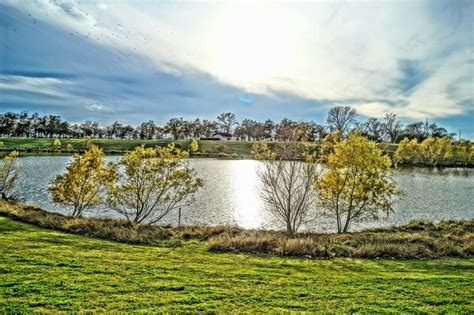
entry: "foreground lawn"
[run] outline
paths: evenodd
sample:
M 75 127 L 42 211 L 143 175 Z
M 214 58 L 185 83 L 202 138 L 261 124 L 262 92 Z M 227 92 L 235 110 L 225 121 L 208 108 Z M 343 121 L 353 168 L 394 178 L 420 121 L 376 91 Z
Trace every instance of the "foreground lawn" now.
M 164 311 L 171 310 L 194 311 L 293 311 L 376 312 L 380 311 L 401 312 L 474 312 L 474 259 L 453 259 L 409 261 L 336 259 L 332 260 L 291 259 L 241 254 L 221 254 L 208 252 L 204 242 L 193 241 L 184 243 L 179 247 L 151 247 L 122 244 L 46 230 L 0 217 L 0 313 L 15 312 L 100 311 Z

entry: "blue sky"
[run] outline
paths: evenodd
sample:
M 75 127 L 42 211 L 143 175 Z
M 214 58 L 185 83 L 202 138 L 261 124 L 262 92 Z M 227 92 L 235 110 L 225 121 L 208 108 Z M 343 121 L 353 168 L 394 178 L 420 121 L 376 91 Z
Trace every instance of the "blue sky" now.
M 97 120 L 105 125 L 116 120 L 135 124 L 148 119 L 162 124 L 172 117 L 213 119 L 218 113 L 232 111 L 240 118 L 280 120 L 284 117 L 324 122 L 328 108 L 337 105 L 352 105 L 362 117 L 381 117 L 388 112 L 396 112 L 404 122 L 430 119 L 456 132 L 461 129 L 464 136 L 474 139 L 474 29 L 474 1 L 333 1 L 306 3 L 260 2 L 213 2 L 28 0 L 24 1 L 1 0 L 0 5 L 0 111 L 38 111 L 42 114 L 59 114 L 71 121 Z

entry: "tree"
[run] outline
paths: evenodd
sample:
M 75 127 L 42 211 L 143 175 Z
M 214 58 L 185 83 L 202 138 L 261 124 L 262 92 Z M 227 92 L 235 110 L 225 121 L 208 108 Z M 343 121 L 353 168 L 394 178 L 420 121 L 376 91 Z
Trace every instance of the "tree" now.
M 416 138 L 410 140 L 409 138 L 404 138 L 399 144 L 397 149 L 395 152 L 394 157 L 395 163 L 399 163 L 404 164 L 406 163 L 411 164 L 416 163 L 420 161 L 419 147 L 418 142 Z
M 311 130 L 311 134 L 310 141 L 317 141 L 321 142 L 327 135 L 328 134 L 327 129 L 325 126 L 318 124 L 313 121 L 310 122 Z
M 369 118 L 367 122 L 366 121 L 366 126 L 367 134 L 369 139 L 375 141 L 382 141 L 383 132 L 384 130 L 383 123 L 381 122 L 376 118 Z
M 350 127 L 355 123 L 356 111 L 348 106 L 337 106 L 329 109 L 328 115 L 327 122 L 331 131 L 339 131 L 343 136 L 346 135 Z
M 156 133 L 156 128 L 157 130 L 155 123 L 151 120 L 147 121 L 149 122 L 143 122 L 138 129 L 139 131 L 139 136 L 141 140 L 147 139 L 148 140 L 152 140 L 154 137 Z
M 0 134 L 10 136 L 13 134 L 15 127 L 18 114 L 12 112 L 8 112 L 0 116 Z
M 31 132 L 31 121 L 26 111 L 24 111 L 17 115 L 17 121 L 16 125 L 15 132 L 14 131 L 15 136 L 21 137 L 24 136 L 29 137 Z
M 128 153 L 115 165 L 118 173 L 117 180 L 110 188 L 107 200 L 110 206 L 129 221 L 136 223 L 156 223 L 173 210 L 186 204 L 197 190 L 203 185 L 203 181 L 195 176 L 193 169 L 189 168 L 186 158 L 189 156 L 189 152 L 176 149 L 173 142 L 166 147 L 146 148 L 143 145 Z
M 217 122 L 214 121 L 204 120 L 202 122 L 202 133 L 205 137 L 209 138 L 210 137 L 215 133 L 217 132 Z
M 269 213 L 286 226 L 286 230 L 288 234 L 292 235 L 296 233 L 301 224 L 307 220 L 309 215 L 310 207 L 314 199 L 314 194 L 312 187 L 318 175 L 316 169 L 315 159 L 311 156 L 301 156 L 301 152 L 304 152 L 304 145 L 300 143 L 290 143 L 280 144 L 275 152 L 271 150 L 265 142 L 260 142 L 253 145 L 253 154 L 261 163 L 257 173 L 262 185 L 262 189 L 260 195 L 266 206 Z M 302 157 L 306 157 L 306 162 L 296 161 Z
M 425 164 L 427 164 L 435 166 L 439 164 L 440 162 L 449 158 L 451 154 L 452 150 L 452 144 L 450 139 L 446 137 L 440 138 L 432 137 L 430 136 L 423 141 L 420 145 L 419 150 L 424 160 Z
M 196 139 L 193 139 L 190 145 L 190 148 L 191 152 L 195 152 L 198 151 L 199 147 L 198 143 Z
M 228 112 L 230 113 L 223 113 L 217 116 L 217 121 L 220 128 L 222 132 L 229 133 L 231 133 L 233 126 L 237 125 L 238 124 L 236 119 L 235 114 Z
M 267 119 L 264 123 L 264 131 L 265 135 L 264 138 L 267 139 L 272 139 L 275 126 L 275 124 L 271 119 Z
M 81 216 L 83 211 L 102 202 L 102 198 L 101 194 L 106 186 L 111 185 L 115 180 L 115 175 L 114 166 L 110 163 L 105 166 L 103 150 L 93 145 L 90 149 L 86 150 L 83 155 L 75 154 L 72 161 L 67 167 L 66 172 L 62 175 L 58 175 L 53 179 L 49 188 L 53 198 L 53 202 L 73 207 L 72 216 Z
M 386 141 L 390 142 L 391 143 L 397 143 L 399 139 L 399 137 L 402 131 L 402 126 L 401 122 L 397 120 L 397 118 L 396 114 L 391 113 L 387 113 L 384 119 L 384 121 L 382 125 L 383 132 L 385 136 Z
M 18 155 L 19 155 L 17 151 L 13 151 L 4 158 L 2 163 L 0 167 L 0 192 L 3 198 L 8 199 L 14 199 L 13 191 L 16 183 L 19 176 L 20 170 L 18 160 Z
M 165 132 L 172 135 L 174 140 L 178 139 L 182 136 L 183 132 L 183 127 L 184 123 L 183 118 L 171 118 L 168 122 L 165 127 Z
M 401 193 L 394 180 L 390 169 L 391 163 L 390 158 L 382 153 L 375 143 L 358 134 L 350 134 L 347 140 L 335 144 L 334 151 L 327 159 L 327 171 L 316 181 L 315 188 L 318 195 L 318 204 L 324 213 L 335 217 L 338 233 L 344 233 L 348 231 L 352 222 L 371 218 L 377 219 L 381 213 L 388 215 L 393 212 L 393 198 Z
M 415 122 L 417 123 L 412 123 L 407 125 L 405 129 L 404 128 L 403 138 L 415 139 L 419 142 L 423 141 L 427 136 L 425 125 L 423 122 Z
M 120 122 L 116 121 L 110 126 L 110 134 L 111 138 L 116 137 L 118 137 L 123 139 L 123 138 L 119 136 L 121 136 L 121 132 L 124 127 Z
M 53 142 L 53 147 L 56 151 L 57 150 L 61 148 L 61 142 L 59 138 L 56 138 Z

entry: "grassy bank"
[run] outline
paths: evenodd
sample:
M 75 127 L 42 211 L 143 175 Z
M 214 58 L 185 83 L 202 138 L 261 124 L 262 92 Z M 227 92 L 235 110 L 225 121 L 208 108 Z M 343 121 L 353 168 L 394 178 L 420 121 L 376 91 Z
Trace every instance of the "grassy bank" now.
M 0 313 L 48 313 L 84 311 L 122 312 L 201 311 L 284 312 L 297 311 L 345 313 L 352 312 L 372 313 L 376 312 L 433 313 L 474 313 L 474 259 L 415 260 L 411 261 L 341 259 L 327 260 L 287 259 L 275 257 L 240 254 L 218 254 L 207 251 L 206 242 L 188 241 L 185 246 L 176 248 L 154 247 L 123 244 L 42 229 L 0 217 Z
M 121 220 L 90 218 L 75 218 L 45 211 L 39 208 L 0 201 L 0 214 L 24 222 L 49 229 L 126 243 L 173 247 L 182 246 L 185 241 L 191 240 L 208 241 L 210 251 L 221 252 L 264 254 L 289 257 L 322 258 L 348 257 L 353 258 L 383 258 L 404 259 L 445 258 L 449 257 L 470 258 L 474 257 L 474 220 L 466 221 L 446 221 L 435 224 L 427 222 L 413 222 L 404 226 L 342 234 L 317 234 L 303 233 L 290 237 L 280 231 L 247 230 L 236 227 L 223 226 L 219 227 L 204 226 L 194 227 L 183 227 L 179 230 L 168 226 L 134 224 Z
M 23 154 L 67 154 L 79 152 L 83 152 L 89 145 L 94 144 L 102 148 L 106 154 L 122 154 L 135 148 L 143 144 L 147 147 L 164 146 L 171 142 L 167 140 L 131 140 L 109 139 L 61 139 L 61 146 L 56 148 L 52 146 L 54 139 L 36 138 L 2 138 L 3 146 L 0 147 L 0 151 L 8 152 L 14 150 L 16 150 Z M 251 148 L 254 142 L 238 141 L 220 141 L 206 140 L 204 141 L 199 141 L 199 151 L 193 155 L 196 157 L 213 157 L 236 158 L 247 158 L 251 157 Z M 188 149 L 192 141 L 185 140 L 174 141 L 179 148 Z

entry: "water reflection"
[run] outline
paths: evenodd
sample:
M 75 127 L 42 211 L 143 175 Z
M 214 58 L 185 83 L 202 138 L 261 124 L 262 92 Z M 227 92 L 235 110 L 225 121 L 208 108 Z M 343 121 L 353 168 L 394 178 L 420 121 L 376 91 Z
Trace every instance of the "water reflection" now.
M 231 184 L 232 198 L 234 205 L 234 216 L 239 226 L 244 226 L 250 228 L 258 228 L 262 226 L 263 222 L 263 214 L 261 210 L 264 206 L 258 194 L 259 188 L 258 189 L 259 184 L 257 172 L 257 164 L 255 161 L 247 160 L 241 160 L 239 161 L 233 161 L 234 163 L 229 163 L 228 165 L 231 169 L 231 176 L 232 182 Z
M 257 175 L 258 162 L 251 160 L 194 159 L 189 161 L 206 185 L 195 195 L 195 202 L 190 206 L 183 209 L 182 220 L 183 224 L 202 225 L 206 224 L 217 225 L 229 224 L 250 228 L 279 228 L 279 223 L 266 212 L 263 204 L 259 197 L 259 181 Z M 447 169 L 412 168 L 399 168 L 397 172 L 397 182 L 407 193 L 404 199 L 396 204 L 395 213 L 386 220 L 354 224 L 353 230 L 371 227 L 403 224 L 414 219 L 420 219 L 437 221 L 444 219 L 474 219 L 474 170 L 457 168 Z M 38 157 L 21 157 L 22 173 L 16 190 L 26 203 L 36 204 L 51 211 L 64 212 L 64 207 L 52 204 L 47 188 L 50 180 L 53 176 L 63 172 L 71 157 L 59 156 L 42 156 Z M 334 231 L 334 223 L 330 219 L 318 218 L 302 228 L 307 230 L 320 231 Z M 88 214 L 112 217 L 117 216 L 111 209 L 97 208 Z M 162 222 L 166 224 L 177 224 L 177 213 L 172 213 Z M 113 160 L 119 157 L 108 157 L 107 160 Z

